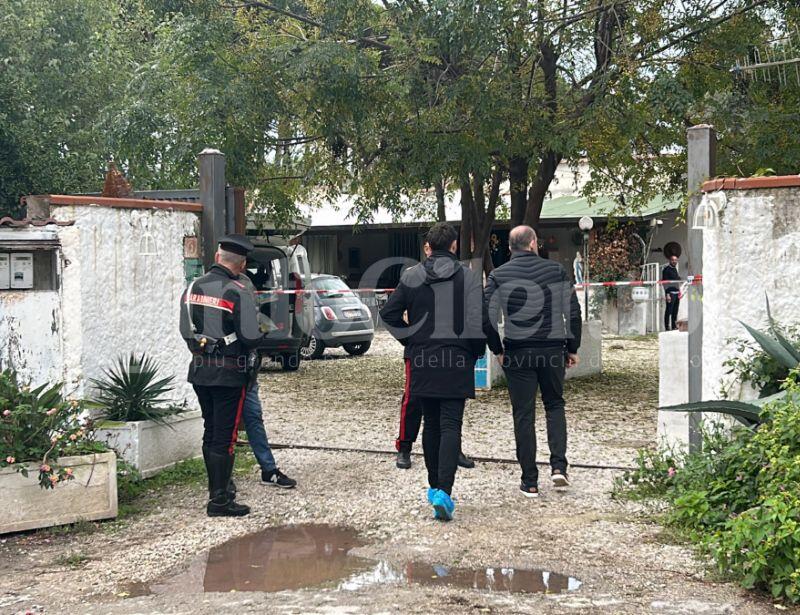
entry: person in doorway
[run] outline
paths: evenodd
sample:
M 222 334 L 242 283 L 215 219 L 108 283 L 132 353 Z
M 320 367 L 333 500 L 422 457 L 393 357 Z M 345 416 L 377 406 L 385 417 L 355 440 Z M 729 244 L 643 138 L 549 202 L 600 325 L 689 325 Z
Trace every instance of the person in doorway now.
M 437 519 L 448 520 L 453 518 L 455 505 L 451 497 L 461 445 L 461 431 L 466 398 L 475 398 L 474 365 L 486 348 L 482 328 L 481 280 L 479 276 L 461 264 L 456 257 L 458 233 L 448 223 L 436 223 L 425 237 L 433 253 L 425 261 L 405 271 L 395 291 L 381 311 L 381 316 L 391 334 L 406 347 L 410 378 L 409 395 L 418 399 L 423 411 L 423 448 L 429 483 L 428 498 Z
M 543 259 L 537 254 L 538 246 L 535 230 L 528 226 L 518 226 L 510 231 L 509 242 L 512 253 L 510 261 L 490 273 L 485 288 L 485 329 L 490 350 L 498 356 L 506 374 L 513 416 L 517 458 L 522 470 L 520 489 L 525 497 L 537 497 L 539 493 L 536 457 L 535 412 L 535 397 L 540 388 L 546 417 L 547 436 L 550 453 L 551 479 L 554 487 L 568 487 L 567 432 L 563 386 L 566 369 L 577 365 L 582 328 L 581 311 L 574 288 L 565 269 L 557 262 Z M 501 310 L 505 318 L 504 340 L 500 339 L 497 328 Z
M 251 290 L 238 280 L 246 267 L 246 255 L 255 248 L 247 237 L 234 234 L 222 238 L 215 256 L 215 263 L 208 272 L 191 283 L 181 298 L 180 331 L 192 354 L 188 377 L 198 398 L 204 422 L 203 446 L 202 450 L 208 476 L 209 498 L 206 509 L 209 516 L 243 516 L 250 512 L 249 506 L 235 502 L 235 493 L 231 488 L 236 440 L 246 394 L 255 379 L 256 356 L 255 349 L 263 338 L 258 322 L 255 298 Z
M 677 330 L 677 319 L 680 300 L 680 287 L 678 283 L 675 284 L 665 284 L 664 288 L 666 305 L 665 310 L 664 319 L 665 331 Z M 680 281 L 680 275 L 678 271 L 678 256 L 673 254 L 669 258 L 668 264 L 663 268 L 661 277 L 662 281 Z
M 400 469 L 408 469 L 412 467 L 411 455 L 412 449 L 420 430 L 423 412 L 420 400 L 410 394 L 411 382 L 410 359 L 405 356 L 405 381 L 403 394 L 401 402 L 399 433 L 395 445 L 397 452 L 396 467 Z M 459 451 L 458 460 L 458 466 L 469 469 L 475 468 L 475 462 L 464 454 L 463 451 Z M 427 241 L 423 244 L 423 251 L 426 258 L 431 256 L 432 251 Z

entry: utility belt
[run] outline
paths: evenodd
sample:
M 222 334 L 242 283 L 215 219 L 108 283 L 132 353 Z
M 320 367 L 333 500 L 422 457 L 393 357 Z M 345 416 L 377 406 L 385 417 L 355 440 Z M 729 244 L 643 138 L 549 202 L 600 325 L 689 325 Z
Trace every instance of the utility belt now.
M 193 351 L 193 353 L 204 355 L 219 355 L 224 347 L 230 346 L 238 340 L 236 333 L 234 332 L 221 338 L 215 338 L 200 334 L 193 333 L 193 338 L 195 343 L 200 351 Z
M 192 351 L 195 363 L 195 367 L 206 367 L 230 370 L 246 376 L 247 381 L 246 385 L 248 389 L 256 382 L 261 362 L 261 358 L 259 353 L 255 351 L 251 351 L 246 355 L 212 355 L 202 352 Z

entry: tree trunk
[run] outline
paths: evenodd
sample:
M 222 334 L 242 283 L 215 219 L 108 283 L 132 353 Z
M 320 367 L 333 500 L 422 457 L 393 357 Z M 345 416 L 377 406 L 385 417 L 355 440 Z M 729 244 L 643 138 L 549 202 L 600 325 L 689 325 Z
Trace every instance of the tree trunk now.
M 469 260 L 472 255 L 472 241 L 473 235 L 472 212 L 474 204 L 470 183 L 468 178 L 461 182 L 460 190 L 461 196 L 461 217 L 460 240 L 460 259 L 463 261 Z
M 444 178 L 441 178 L 435 182 L 435 190 L 437 202 L 437 221 L 442 222 L 446 221 L 445 194 L 445 182 Z
M 496 210 L 500 195 L 500 187 L 504 175 L 502 166 L 498 164 L 492 169 L 491 183 L 488 198 L 488 204 L 484 190 L 482 178 L 475 177 L 475 205 L 474 210 L 479 223 L 473 225 L 474 247 L 473 256 L 482 259 L 482 269 L 488 273 L 494 268 L 490 257 L 489 246 L 492 229 L 496 216 Z
M 510 198 L 511 202 L 510 215 L 512 228 L 523 223 L 527 204 L 527 193 L 528 181 L 529 159 L 520 156 L 516 156 L 511 158 L 509 162 Z
M 561 160 L 561 155 L 549 149 L 543 156 L 538 167 L 537 175 L 530 187 L 524 219 L 524 224 L 535 228 L 539 223 L 544 200 L 550 185 L 555 175 L 556 170 Z

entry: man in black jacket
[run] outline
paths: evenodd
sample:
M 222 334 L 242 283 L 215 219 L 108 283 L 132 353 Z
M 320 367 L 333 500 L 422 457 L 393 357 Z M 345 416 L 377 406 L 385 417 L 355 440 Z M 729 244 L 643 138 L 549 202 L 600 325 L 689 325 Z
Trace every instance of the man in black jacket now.
M 677 329 L 677 318 L 680 299 L 680 290 L 679 285 L 666 284 L 664 289 L 665 295 L 666 305 L 664 317 L 665 330 L 668 331 Z M 662 281 L 680 281 L 680 275 L 678 271 L 678 256 L 672 255 L 669 259 L 669 263 L 663 268 L 661 277 Z
M 485 290 L 486 312 L 485 328 L 489 347 L 501 360 L 507 379 L 513 414 L 517 457 L 522 469 L 520 490 L 527 497 L 538 497 L 538 469 L 536 463 L 536 439 L 534 427 L 535 393 L 540 387 L 545 410 L 552 480 L 555 487 L 568 487 L 566 448 L 567 434 L 563 388 L 565 369 L 577 365 L 579 359 L 577 354 L 581 339 L 581 311 L 572 283 L 563 267 L 555 261 L 540 258 L 537 253 L 538 247 L 535 231 L 527 226 L 518 226 L 511 230 L 509 238 L 512 259 L 489 274 Z M 502 342 L 497 330 L 501 310 L 504 316 L 504 338 Z
M 234 461 L 234 448 L 246 393 L 251 384 L 254 365 L 254 349 L 263 338 L 257 318 L 257 312 L 253 291 L 239 280 L 239 275 L 245 270 L 247 253 L 253 250 L 253 244 L 243 235 L 230 235 L 222 238 L 215 259 L 215 263 L 206 274 L 192 282 L 180 300 L 180 331 L 193 355 L 187 378 L 196 392 L 204 420 L 203 453 L 209 480 L 209 500 L 206 511 L 209 516 L 241 516 L 249 513 L 249 507 L 235 502 L 235 493 L 230 487 Z
M 404 357 L 408 359 L 410 388 L 409 395 L 418 398 L 422 404 L 424 421 L 423 448 L 429 483 L 428 500 L 433 505 L 436 518 L 447 520 L 452 519 L 454 507 L 451 497 L 461 445 L 461 429 L 466 398 L 474 398 L 474 363 L 484 352 L 481 282 L 477 275 L 459 263 L 455 255 L 457 246 L 457 231 L 448 223 L 438 223 L 428 233 L 426 239 L 432 250 L 432 255 L 422 263 L 405 270 L 395 291 L 381 311 L 381 317 L 391 333 L 405 346 Z M 407 312 L 407 322 L 402 318 Z

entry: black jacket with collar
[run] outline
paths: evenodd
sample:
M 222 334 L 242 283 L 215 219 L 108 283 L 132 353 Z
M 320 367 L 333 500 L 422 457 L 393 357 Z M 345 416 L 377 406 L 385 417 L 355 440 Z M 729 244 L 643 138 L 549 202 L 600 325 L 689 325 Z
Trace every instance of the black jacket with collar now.
M 191 295 L 187 297 L 187 291 L 182 295 L 180 310 L 180 332 L 193 354 L 187 380 L 193 384 L 203 386 L 245 386 L 249 379 L 247 366 L 249 353 L 262 341 L 263 335 L 259 328 L 255 299 L 252 289 L 241 282 L 238 276 L 222 265 L 214 264 L 206 274 L 196 279 L 191 286 Z M 217 340 L 234 333 L 237 339 L 230 344 L 220 343 L 217 351 L 212 354 L 205 353 L 196 339 L 194 334 Z
M 483 306 L 480 277 L 460 263 L 452 253 L 444 251 L 434 251 L 430 258 L 404 272 L 397 287 L 379 314 L 394 337 L 405 346 L 404 355 L 410 366 L 410 392 L 412 396 L 444 398 L 471 398 L 475 397 L 474 382 L 474 363 L 485 351 L 485 338 L 482 330 Z M 403 318 L 407 312 L 407 323 Z
M 581 341 L 582 323 L 580 306 L 572 283 L 565 270 L 559 263 L 539 257 L 536 253 L 524 251 L 513 251 L 510 260 L 489 274 L 484 292 L 486 321 L 484 326 L 490 348 L 495 354 L 521 348 L 563 346 L 571 353 L 577 353 Z M 497 331 L 501 310 L 504 316 L 504 338 L 502 342 Z
M 681 277 L 677 268 L 670 263 L 665 266 L 662 270 L 662 281 L 680 281 Z M 664 290 L 665 294 L 675 293 L 679 293 L 680 289 L 678 285 L 665 285 Z

